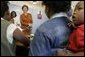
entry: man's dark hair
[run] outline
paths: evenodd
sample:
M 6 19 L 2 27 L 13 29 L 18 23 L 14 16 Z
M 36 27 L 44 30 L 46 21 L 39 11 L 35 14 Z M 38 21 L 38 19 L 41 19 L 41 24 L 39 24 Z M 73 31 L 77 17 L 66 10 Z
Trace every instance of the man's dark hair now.
M 1 1 L 1 17 L 3 17 L 5 13 L 5 12 L 9 10 L 8 3 L 8 1 Z
M 69 11 L 69 10 L 71 7 L 71 1 L 43 1 L 42 4 L 46 6 L 47 8 L 48 6 L 48 10 L 49 8 L 52 12 L 53 10 L 53 14 L 61 12 L 65 12 Z

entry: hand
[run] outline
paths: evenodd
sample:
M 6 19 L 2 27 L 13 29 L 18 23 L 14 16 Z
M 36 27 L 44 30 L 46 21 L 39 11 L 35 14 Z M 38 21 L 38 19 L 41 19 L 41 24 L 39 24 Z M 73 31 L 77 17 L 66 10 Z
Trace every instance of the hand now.
M 76 27 L 75 25 L 72 21 L 68 23 L 68 26 L 71 27 L 72 25 L 73 28 L 77 28 Z
M 64 50 L 60 50 L 57 52 L 57 56 L 67 56 L 66 52 Z
M 17 24 L 17 26 L 20 26 L 20 24 Z

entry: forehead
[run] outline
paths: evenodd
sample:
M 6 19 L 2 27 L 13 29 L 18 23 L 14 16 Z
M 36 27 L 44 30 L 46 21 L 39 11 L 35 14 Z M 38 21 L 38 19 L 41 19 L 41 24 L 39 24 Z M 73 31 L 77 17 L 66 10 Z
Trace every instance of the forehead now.
M 28 8 L 26 6 L 22 8 Z
M 83 7 L 84 7 L 84 1 L 80 1 L 76 6 L 76 8 Z
M 24 6 L 23 9 L 28 9 L 28 7 Z
M 15 12 L 12 12 L 12 14 L 15 14 Z

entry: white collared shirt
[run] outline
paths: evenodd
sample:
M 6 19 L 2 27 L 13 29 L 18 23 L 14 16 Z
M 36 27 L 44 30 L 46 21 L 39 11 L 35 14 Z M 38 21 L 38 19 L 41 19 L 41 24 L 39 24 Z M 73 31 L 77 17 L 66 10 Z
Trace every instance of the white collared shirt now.
M 6 35 L 8 41 L 11 45 L 13 42 L 13 33 L 17 27 L 15 24 L 11 23 L 7 28 Z M 1 20 L 4 20 L 2 17 Z
M 54 14 L 51 18 L 52 19 L 56 17 L 60 17 L 64 16 L 67 17 L 67 14 L 63 12 L 58 13 Z

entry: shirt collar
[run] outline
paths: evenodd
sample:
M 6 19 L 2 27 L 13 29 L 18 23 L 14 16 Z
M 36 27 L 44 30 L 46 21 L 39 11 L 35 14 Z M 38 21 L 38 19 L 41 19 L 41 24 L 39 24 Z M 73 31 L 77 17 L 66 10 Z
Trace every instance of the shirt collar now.
M 4 20 L 2 17 L 1 20 Z
M 51 18 L 52 19 L 56 17 L 60 17 L 64 16 L 67 17 L 67 14 L 63 12 L 58 13 L 54 14 Z

